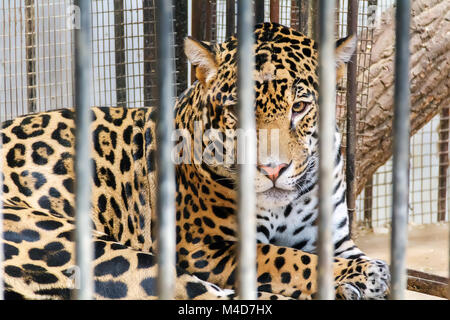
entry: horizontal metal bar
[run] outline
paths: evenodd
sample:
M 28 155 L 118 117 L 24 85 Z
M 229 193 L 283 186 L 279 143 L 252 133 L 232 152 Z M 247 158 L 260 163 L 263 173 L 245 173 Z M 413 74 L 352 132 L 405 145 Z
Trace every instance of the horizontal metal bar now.
M 319 4 L 319 118 L 319 214 L 318 237 L 318 299 L 325 300 L 329 300 L 334 299 L 333 272 L 333 250 L 331 224 L 331 216 L 333 208 L 332 201 L 333 172 L 334 168 L 333 147 L 334 135 L 336 126 L 335 119 L 335 91 L 336 83 L 335 56 L 334 23 L 329 23 L 334 20 L 334 1 L 325 0 L 321 0 Z
M 254 107 L 255 102 L 253 72 L 254 64 L 253 47 L 254 43 L 252 2 L 247 0 L 239 0 L 238 5 L 238 52 L 239 56 L 238 63 L 238 94 L 239 116 L 240 129 L 249 134 L 245 146 L 245 150 L 238 150 L 244 153 L 244 162 L 239 167 L 238 212 L 239 245 L 238 256 L 238 287 L 240 299 L 257 299 L 256 280 L 256 212 L 256 197 L 255 193 L 254 182 L 256 172 L 256 135 Z
M 391 256 L 391 272 L 392 278 L 390 299 L 404 299 L 405 290 L 407 285 L 406 268 L 407 226 L 408 217 L 409 171 L 410 124 L 410 96 L 409 63 L 410 56 L 409 45 L 410 5 L 410 0 L 397 0 L 396 17 L 396 38 L 395 45 L 396 49 L 395 60 L 394 120 L 393 129 L 393 194 L 392 217 Z
M 156 131 L 158 144 L 157 161 L 157 179 L 158 183 L 157 198 L 157 203 L 158 257 L 158 280 L 157 284 L 159 298 L 164 300 L 173 299 L 175 294 L 175 265 L 176 261 L 175 210 L 175 169 L 171 158 L 172 146 L 171 136 L 173 131 L 173 111 L 175 91 L 174 66 L 174 48 L 172 12 L 172 1 L 164 0 L 156 1 L 157 15 L 158 71 L 157 75 L 158 81 L 158 96 L 159 100 L 158 117 Z
M 76 263 L 79 269 L 76 275 L 78 277 L 79 287 L 74 292 L 76 300 L 87 300 L 92 299 L 94 290 L 93 286 L 92 269 L 93 252 L 91 222 L 91 185 L 92 181 L 91 154 L 91 133 L 90 129 L 91 117 L 90 106 L 91 108 L 91 85 L 92 81 L 91 52 L 91 5 L 90 1 L 78 1 L 80 12 L 81 29 L 75 31 L 75 121 L 76 125 L 75 142 L 75 163 L 76 187 L 75 202 L 76 220 L 75 224 L 76 256 Z
M 408 290 L 414 291 L 443 298 L 450 299 L 450 293 L 449 289 L 450 279 L 443 277 L 419 271 L 415 270 L 408 269 L 407 272 L 408 276 L 407 287 Z

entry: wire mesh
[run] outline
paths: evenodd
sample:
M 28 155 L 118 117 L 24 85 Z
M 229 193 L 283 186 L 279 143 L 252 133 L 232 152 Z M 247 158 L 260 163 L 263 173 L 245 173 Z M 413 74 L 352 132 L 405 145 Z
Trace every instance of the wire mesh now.
M 410 147 L 410 166 L 409 181 L 410 185 L 409 204 L 409 223 L 416 224 L 422 224 L 435 223 L 441 221 L 448 221 L 450 209 L 448 205 L 450 198 L 450 194 L 448 190 L 448 182 L 450 178 L 448 167 L 448 150 L 449 142 L 448 133 L 449 129 L 448 116 L 448 108 L 441 107 L 441 112 L 411 138 Z M 363 226 L 370 227 L 389 227 L 391 223 L 390 214 L 391 210 L 392 158 L 377 170 L 370 182 L 366 184 L 365 189 L 359 196 L 357 202 L 358 219 Z M 369 8 L 372 15 L 370 19 L 360 21 L 360 23 L 373 23 L 371 32 L 373 35 L 373 29 L 382 27 L 379 23 L 381 15 L 393 6 L 394 1 L 378 1 L 377 5 Z M 367 105 L 368 89 L 361 97 L 362 101 Z M 363 70 L 368 72 L 370 65 L 370 56 L 367 65 Z M 360 79 L 366 80 L 365 76 Z M 364 122 L 359 124 L 364 126 Z M 372 44 L 368 43 L 366 47 Z
M 410 200 L 410 223 L 431 223 L 441 220 L 448 220 L 450 210 L 448 184 L 449 177 L 448 166 L 448 108 L 444 108 L 441 114 L 437 116 L 411 139 Z M 396 1 L 390 0 L 359 0 L 357 33 L 358 37 L 357 56 L 357 132 L 362 133 L 357 136 L 357 144 L 362 143 L 366 126 L 364 118 L 368 104 L 370 79 L 369 74 L 374 32 L 377 28 L 381 28 L 380 21 L 381 15 L 393 6 Z M 379 168 L 366 185 L 362 193 L 358 196 L 356 206 L 358 222 L 367 226 L 382 226 L 390 224 L 392 173 L 392 163 L 390 159 L 386 164 Z M 343 135 L 341 152 L 345 153 L 346 143 L 346 90 L 347 80 L 345 75 L 337 84 L 336 111 L 338 125 Z M 306 3 L 294 0 L 279 0 L 279 23 L 300 29 L 299 15 L 300 7 Z M 336 0 L 336 38 L 342 38 L 347 36 L 347 24 L 348 0 Z M 219 42 L 225 40 L 226 20 L 226 0 L 217 0 L 216 22 L 217 38 Z M 270 21 L 270 0 L 265 0 L 265 21 Z
M 446 116 L 440 115 L 436 116 L 411 138 L 410 157 L 410 184 L 409 207 L 409 223 L 416 224 L 422 224 L 435 223 L 441 221 L 449 221 L 449 207 L 450 195 L 447 184 L 450 178 L 449 170 L 448 153 L 449 140 L 448 135 L 449 130 L 448 123 L 448 108 L 442 108 L 447 110 Z M 388 227 L 390 223 L 392 172 L 392 158 L 377 170 L 373 177 L 372 187 L 371 201 L 371 223 L 364 223 L 370 227 Z M 364 198 L 363 193 L 358 200 L 358 206 L 359 220 L 364 221 Z M 444 203 L 439 205 L 439 200 Z M 441 126 L 442 122 L 447 126 Z
M 227 0 L 215 0 L 216 4 L 215 17 L 213 25 L 216 35 L 217 42 L 222 42 L 226 40 L 226 31 L 227 23 L 226 19 L 227 9 Z M 280 9 L 280 20 L 282 20 L 282 24 L 290 25 L 290 0 L 281 0 L 279 5 Z M 264 0 L 264 21 L 266 22 L 270 21 L 270 0 Z M 237 9 L 237 1 L 235 0 L 236 7 Z M 237 32 L 236 27 L 234 32 Z M 236 22 L 234 26 L 237 26 Z
M 93 32 L 93 62 L 94 84 L 94 104 L 101 106 L 115 106 L 138 107 L 156 105 L 156 26 L 156 18 L 155 5 L 153 0 L 140 1 L 136 0 L 125 1 L 121 0 L 97 0 L 92 2 Z
M 216 18 L 215 22 L 216 36 L 217 42 L 221 42 L 225 41 L 226 37 L 226 0 L 217 0 L 216 3 Z
M 9 119 L 31 112 L 48 110 L 58 108 L 68 108 L 73 106 L 72 58 L 73 40 L 71 32 L 67 27 L 68 16 L 67 11 L 71 3 L 67 0 L 46 0 L 40 1 L 18 0 L 0 2 L 0 103 L 2 107 L 0 113 L 2 120 Z
M 299 10 L 296 0 L 279 0 L 279 23 L 289 27 L 293 23 L 298 23 L 298 21 L 293 18 L 297 17 Z M 217 34 L 217 41 L 222 42 L 226 40 L 226 4 L 227 0 L 216 0 L 216 13 L 215 26 Z M 269 23 L 270 19 L 270 0 L 264 0 L 264 21 Z M 294 28 L 296 25 L 292 25 Z
M 291 16 L 292 4 L 293 0 L 280 0 L 279 3 L 279 16 L 280 20 L 279 23 L 284 25 L 287 26 L 291 27 L 291 20 L 292 14 Z
M 0 2 L 0 105 L 0 116 L 2 120 L 11 119 L 27 113 L 74 107 L 73 92 L 73 61 L 74 39 L 73 29 L 78 27 L 72 21 L 77 18 L 72 16 L 73 0 L 13 0 Z M 154 0 L 96 0 L 91 2 L 92 14 L 92 59 L 93 85 L 92 104 L 99 106 L 119 106 L 134 107 L 151 106 L 156 104 L 156 21 Z
M 363 116 L 367 109 L 369 85 L 369 72 L 371 55 L 371 51 L 373 40 L 374 24 L 369 21 L 373 21 L 374 8 L 370 0 L 357 1 L 359 5 L 358 12 L 358 21 L 357 34 L 358 38 L 357 55 L 357 107 L 358 111 L 357 124 L 357 132 L 363 132 L 365 127 Z M 345 74 L 342 79 L 338 82 L 336 103 L 338 124 L 343 135 L 342 147 L 345 149 L 346 143 L 346 118 L 345 116 L 347 104 L 346 97 L 346 90 L 347 78 Z M 347 0 L 337 0 L 338 7 L 337 14 L 337 37 L 342 38 L 347 36 L 347 12 L 348 14 Z M 357 137 L 359 144 L 362 137 Z

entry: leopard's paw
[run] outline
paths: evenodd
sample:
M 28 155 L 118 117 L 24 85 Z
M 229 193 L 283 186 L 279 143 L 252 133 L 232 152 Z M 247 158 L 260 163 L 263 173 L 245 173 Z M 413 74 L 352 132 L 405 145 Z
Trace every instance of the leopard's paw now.
M 369 261 L 359 262 L 355 268 L 351 268 L 352 271 L 347 273 L 344 277 L 342 277 L 336 287 L 336 297 L 339 299 L 354 300 L 382 300 L 387 298 L 389 293 L 390 279 L 390 274 L 388 265 L 384 261 L 378 260 L 367 260 Z
M 390 279 L 391 279 L 390 274 L 389 267 L 384 261 L 380 260 L 370 260 L 367 265 L 363 272 L 366 277 L 366 287 L 363 292 L 365 299 L 375 299 L 377 300 L 386 299 L 389 293 Z
M 336 291 L 336 298 L 340 300 L 362 300 L 363 296 L 362 290 L 352 283 L 348 282 L 350 283 L 342 283 L 337 286 Z

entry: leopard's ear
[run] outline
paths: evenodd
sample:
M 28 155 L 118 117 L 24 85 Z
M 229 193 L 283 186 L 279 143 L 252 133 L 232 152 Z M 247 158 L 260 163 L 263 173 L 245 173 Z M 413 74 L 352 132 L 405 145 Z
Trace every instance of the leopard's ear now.
M 336 67 L 337 79 L 340 79 L 345 73 L 345 66 L 350 60 L 355 51 L 357 44 L 357 38 L 354 34 L 345 38 L 339 39 L 336 43 L 336 49 L 335 53 Z
M 214 80 L 217 73 L 218 68 L 214 52 L 210 47 L 208 43 L 200 42 L 189 37 L 187 37 L 184 42 L 184 50 L 186 55 L 188 59 L 195 68 L 196 72 L 196 77 L 202 84 L 206 88 L 208 88 L 212 80 Z

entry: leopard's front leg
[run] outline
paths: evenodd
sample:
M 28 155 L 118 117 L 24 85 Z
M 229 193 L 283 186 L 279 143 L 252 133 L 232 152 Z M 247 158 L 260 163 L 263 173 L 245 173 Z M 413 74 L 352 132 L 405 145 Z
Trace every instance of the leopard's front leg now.
M 361 281 L 352 281 L 359 286 L 358 287 L 343 285 L 338 291 L 338 296 L 348 296 L 354 293 L 362 298 L 363 297 L 373 299 L 385 298 L 385 296 L 380 293 L 389 291 L 390 279 L 390 274 L 389 267 L 385 261 L 373 259 L 369 257 L 357 247 L 349 235 L 345 240 L 339 243 L 339 247 L 335 246 L 336 250 L 334 254 L 337 257 L 350 260 L 353 263 L 347 268 L 351 271 L 356 271 L 360 274 L 364 265 L 365 273 L 366 274 L 361 276 L 369 280 L 363 286 Z M 343 282 L 351 275 L 343 275 L 339 277 L 339 281 Z M 353 277 L 362 277 L 354 274 L 351 276 Z
M 292 248 L 279 247 L 271 245 L 259 245 L 257 250 L 265 255 L 262 258 L 258 255 L 258 275 L 261 271 L 266 274 L 275 271 L 276 276 L 275 281 L 281 282 L 281 286 L 277 283 L 272 283 L 272 286 L 281 287 L 281 293 L 286 294 L 284 290 L 292 291 L 288 289 L 290 287 L 294 289 L 291 296 L 298 298 L 311 298 L 317 291 L 317 281 L 318 259 L 317 255 L 311 254 Z M 389 270 L 384 262 L 376 260 L 335 258 L 333 265 L 336 298 L 352 300 L 357 299 L 385 299 L 389 291 Z
M 351 260 L 347 260 L 346 264 L 341 258 L 337 263 L 341 266 L 336 270 L 341 270 L 337 275 L 335 271 L 336 291 L 337 298 L 356 300 L 354 299 L 375 299 L 377 300 L 386 299 L 390 290 L 390 274 L 388 265 L 383 260 L 373 260 L 361 258 Z
M 300 299 L 311 299 L 317 291 L 317 279 L 318 259 L 316 255 L 307 253 L 296 249 L 266 244 L 257 244 L 257 279 L 258 291 L 279 294 Z M 206 246 L 199 243 L 188 248 L 178 249 L 185 254 L 179 255 L 179 265 L 200 278 L 216 284 L 222 288 L 234 288 L 235 284 L 237 268 L 236 249 L 237 243 L 230 241 L 219 241 L 210 243 Z M 372 287 L 373 271 L 378 266 L 371 261 L 367 261 L 360 259 L 351 260 L 340 258 L 335 258 L 334 265 L 335 288 L 337 298 L 353 299 L 385 298 L 389 286 Z

